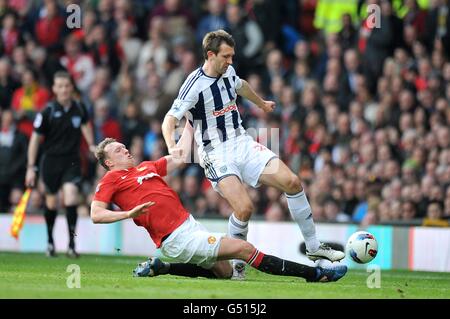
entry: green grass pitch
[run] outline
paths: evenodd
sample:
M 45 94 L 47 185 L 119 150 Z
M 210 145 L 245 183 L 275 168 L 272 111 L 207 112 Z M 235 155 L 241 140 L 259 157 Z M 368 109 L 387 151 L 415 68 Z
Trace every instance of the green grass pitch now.
M 274 299 L 283 298 L 290 299 L 305 298 L 309 299 L 330 298 L 358 299 L 365 298 L 450 298 L 450 273 L 415 272 L 407 271 L 381 271 L 381 288 L 368 289 L 366 282 L 370 274 L 362 270 L 349 270 L 348 274 L 337 283 L 308 283 L 299 278 L 268 275 L 249 268 L 246 281 L 217 280 L 202 278 L 189 278 L 165 275 L 151 278 L 133 278 L 131 273 L 137 263 L 146 260 L 142 257 L 83 255 L 79 260 L 68 259 L 63 255 L 49 260 L 42 254 L 25 254 L 0 252 L 0 298 L 140 298 L 189 299 L 193 298 L 258 299 Z M 81 271 L 81 288 L 68 289 L 67 280 L 71 274 L 66 268 L 71 264 L 77 264 Z

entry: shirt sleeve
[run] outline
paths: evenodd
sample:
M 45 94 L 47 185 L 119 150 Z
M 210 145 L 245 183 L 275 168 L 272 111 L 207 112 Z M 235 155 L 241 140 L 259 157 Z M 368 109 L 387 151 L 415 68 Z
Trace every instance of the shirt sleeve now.
M 85 124 L 87 123 L 89 119 L 88 112 L 85 105 L 84 104 L 80 102 L 80 107 L 82 112 L 81 123 L 81 124 Z
M 199 76 L 192 75 L 192 77 L 188 77 L 183 84 L 180 89 L 179 93 L 177 97 L 173 103 L 168 113 L 168 114 L 173 116 L 180 120 L 185 114 L 189 110 L 193 108 L 198 101 L 199 98 L 198 93 L 198 89 L 196 85 Z
M 49 126 L 49 110 L 50 109 L 46 108 L 44 110 L 36 114 L 33 124 L 34 131 L 40 134 L 44 134 L 44 135 L 48 132 Z
M 156 161 L 153 162 L 153 165 L 155 165 L 156 171 L 161 177 L 166 176 L 167 174 L 167 161 L 165 157 L 162 157 Z
M 101 201 L 102 202 L 108 203 L 112 202 L 112 198 L 115 192 L 115 185 L 116 185 L 112 179 L 107 179 L 103 178 L 98 184 L 96 188 L 93 200 Z

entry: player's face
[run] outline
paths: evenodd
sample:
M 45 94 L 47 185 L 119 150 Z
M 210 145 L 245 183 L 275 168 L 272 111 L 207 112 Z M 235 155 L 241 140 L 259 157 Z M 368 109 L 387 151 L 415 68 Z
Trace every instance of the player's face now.
M 122 143 L 114 142 L 109 144 L 105 147 L 105 151 L 107 155 L 105 162 L 111 169 L 119 169 L 130 168 L 134 166 L 134 162 L 133 157 L 129 152 L 127 148 Z
M 72 84 L 70 80 L 66 78 L 56 78 L 54 82 L 53 89 L 53 91 L 55 95 L 58 102 L 65 102 L 71 99 L 72 98 L 73 88 Z
M 224 43 L 222 43 L 219 48 L 219 52 L 215 55 L 214 56 L 214 61 L 215 71 L 220 75 L 224 74 L 227 70 L 229 66 L 233 63 L 233 59 L 235 52 L 233 47 L 231 47 Z

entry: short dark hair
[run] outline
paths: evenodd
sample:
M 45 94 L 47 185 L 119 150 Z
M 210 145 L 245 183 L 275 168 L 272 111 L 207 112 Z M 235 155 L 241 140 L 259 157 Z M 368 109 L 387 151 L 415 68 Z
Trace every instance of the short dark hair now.
M 107 170 L 109 170 L 109 167 L 105 164 L 106 156 L 105 147 L 109 144 L 110 144 L 117 141 L 113 138 L 106 138 L 101 142 L 99 143 L 97 147 L 95 152 L 95 156 L 100 164 Z
M 223 30 L 216 30 L 218 31 L 213 31 L 206 34 L 203 39 L 202 46 L 203 50 L 203 54 L 205 61 L 207 58 L 207 52 L 210 51 L 214 52 L 216 55 L 219 51 L 220 45 L 225 42 L 228 46 L 235 48 L 235 42 L 231 35 L 225 31 Z
M 73 84 L 71 75 L 66 71 L 58 71 L 54 73 L 53 79 L 54 81 L 58 78 L 63 78 L 67 79 Z

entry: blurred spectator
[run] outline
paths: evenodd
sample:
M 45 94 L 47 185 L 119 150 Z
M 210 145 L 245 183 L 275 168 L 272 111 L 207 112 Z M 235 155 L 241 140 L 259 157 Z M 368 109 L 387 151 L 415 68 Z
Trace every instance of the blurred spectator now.
M 181 0 L 163 0 L 161 4 L 154 7 L 150 14 L 150 21 L 156 17 L 161 17 L 165 22 L 165 33 L 168 37 L 171 40 L 178 36 L 190 37 L 194 28 L 196 23 L 195 18 L 190 9 L 185 6 Z
M 14 47 L 21 45 L 23 45 L 23 41 L 22 35 L 16 24 L 17 17 L 14 12 L 11 11 L 6 13 L 3 17 L 1 22 L 2 28 L 0 42 L 0 53 L 4 54 L 11 57 Z
M 95 75 L 94 68 L 94 64 L 92 59 L 90 55 L 85 54 L 81 52 L 81 43 L 75 36 L 71 35 L 66 38 L 65 43 L 65 55 L 61 57 L 60 62 L 67 70 L 70 73 L 76 84 L 77 88 L 83 92 L 86 92 L 90 87 L 94 79 Z
M 27 137 L 16 128 L 14 121 L 12 110 L 4 110 L 0 112 L 1 117 L 0 128 L 0 213 L 5 212 L 9 212 L 11 205 L 17 205 L 24 189 L 25 175 L 25 170 L 27 159 L 27 145 L 28 147 Z
M 165 76 L 165 64 L 169 55 L 168 45 L 165 40 L 164 35 L 164 20 L 159 17 L 154 17 L 151 22 L 148 32 L 148 39 L 143 45 L 139 54 L 136 70 L 136 75 L 138 83 L 143 81 L 147 78 L 149 70 L 148 64 L 151 62 L 153 63 L 159 76 Z
M 117 44 L 112 37 L 112 33 L 108 33 L 108 28 L 103 24 L 96 24 L 91 33 L 91 39 L 90 44 L 87 49 L 89 50 L 96 66 L 101 66 L 106 67 L 111 70 L 112 76 L 114 77 L 118 74 L 120 70 L 121 64 L 125 59 L 124 52 L 121 47 L 117 45 Z
M 95 143 L 97 144 L 107 137 L 113 138 L 122 143 L 122 133 L 120 128 L 120 124 L 116 120 L 111 117 L 110 112 L 108 101 L 104 98 L 100 98 L 95 102 L 94 107 L 94 117 L 93 121 L 94 127 L 94 135 Z
M 145 122 L 141 120 L 140 112 L 139 108 L 136 102 L 130 101 L 125 108 L 123 115 L 120 122 L 121 124 L 121 130 L 123 137 L 123 143 L 129 148 L 134 137 L 138 136 L 143 138 L 145 135 L 147 130 L 147 126 Z
M 236 44 L 239 49 L 235 51 L 234 62 L 235 67 L 240 70 L 241 77 L 244 78 L 262 64 L 262 57 L 261 53 L 264 42 L 264 37 L 260 27 L 256 22 L 248 18 L 243 10 L 238 5 L 228 4 L 226 11 L 226 16 L 229 26 L 229 30 Z
M 348 215 L 341 211 L 340 212 L 339 206 L 337 201 L 331 197 L 330 197 L 325 200 L 325 202 L 324 213 L 327 221 L 336 222 L 349 222 L 351 219 Z
M 198 176 L 200 175 L 199 170 L 195 166 L 191 166 L 185 173 L 183 182 L 182 189 L 180 196 L 181 201 L 188 211 L 195 211 L 196 207 L 196 202 L 199 197 L 199 180 Z
M 279 155 L 305 182 L 315 219 L 323 221 L 334 220 L 334 212 L 326 214 L 326 195 L 330 195 L 340 211 L 362 226 L 399 220 L 409 224 L 426 217 L 428 208 L 439 202 L 444 218 L 450 217 L 450 121 L 449 0 L 434 0 L 428 10 L 414 0 L 400 1 L 329 1 L 304 0 L 300 1 L 186 1 L 174 0 L 152 1 L 101 0 L 83 3 L 82 28 L 69 30 L 64 27 L 64 13 L 55 0 L 0 2 L 0 109 L 13 109 L 19 116 L 45 106 L 54 73 L 64 67 L 74 76 L 82 99 L 96 117 L 97 134 L 122 136 L 122 141 L 136 152 L 136 157 L 154 160 L 166 152 L 160 129 L 161 120 L 188 74 L 197 68 L 203 57 L 193 44 L 202 33 L 219 28 L 232 29 L 238 47 L 247 49 L 236 51 L 234 62 L 240 74 L 249 73 L 247 79 L 260 96 L 277 102 L 274 114 L 266 114 L 248 100 L 238 100 L 244 127 L 256 129 L 279 129 Z M 202 176 L 196 176 L 199 187 L 187 197 L 196 213 L 228 218 L 232 210 Z M 289 220 L 286 203 L 264 188 L 248 189 L 259 216 L 270 220 Z M 195 181 L 187 172 L 193 163 L 177 175 L 166 177 L 180 195 L 186 185 Z M 381 29 L 372 28 L 366 18 L 366 6 L 372 3 L 381 5 Z M 85 210 L 93 192 L 91 183 L 105 172 L 92 167 L 83 186 Z M 33 192 L 32 212 L 41 209 L 40 188 Z M 275 141 L 261 134 L 258 139 L 270 147 Z M 318 32 L 312 24 L 313 19 L 322 24 Z
M 439 226 L 446 227 L 450 226 L 449 221 L 442 218 L 443 216 L 442 207 L 440 203 L 436 202 L 433 202 L 428 205 L 427 209 L 427 213 L 426 217 L 423 221 L 423 226 Z
M 131 22 L 127 20 L 121 20 L 118 26 L 118 37 L 116 45 L 121 52 L 123 52 L 124 60 L 122 64 L 122 68 L 133 70 L 136 66 L 140 50 L 142 46 L 141 40 L 132 35 L 137 30 L 133 30 L 133 26 Z
M 32 122 L 37 112 L 41 111 L 50 99 L 50 92 L 38 83 L 36 77 L 36 73 L 31 69 L 27 69 L 22 76 L 22 86 L 14 91 L 12 102 L 12 108 L 15 114 L 15 117 L 18 121 L 18 129 L 24 133 L 29 139 L 33 130 Z
M 2 57 L 0 60 L 0 110 L 4 109 L 8 109 L 11 107 L 11 103 L 14 91 L 18 88 L 20 84 L 16 81 L 15 81 L 11 75 L 11 65 L 7 57 Z
M 51 52 L 59 52 L 62 48 L 61 43 L 61 39 L 66 35 L 66 31 L 65 17 L 61 14 L 60 9 L 56 0 L 48 0 L 44 2 L 44 5 L 39 12 L 39 17 L 35 25 L 34 30 L 38 43 L 47 49 Z
M 348 49 L 352 48 L 355 46 L 357 39 L 357 29 L 354 27 L 351 14 L 346 13 L 342 15 L 342 28 L 340 32 L 338 33 L 339 41 L 342 45 L 342 48 L 344 52 Z
M 206 33 L 219 29 L 228 30 L 228 22 L 225 17 L 224 12 L 224 1 L 220 0 L 207 0 L 207 14 L 200 19 L 195 33 L 196 39 L 197 44 L 201 45 L 202 40 Z

